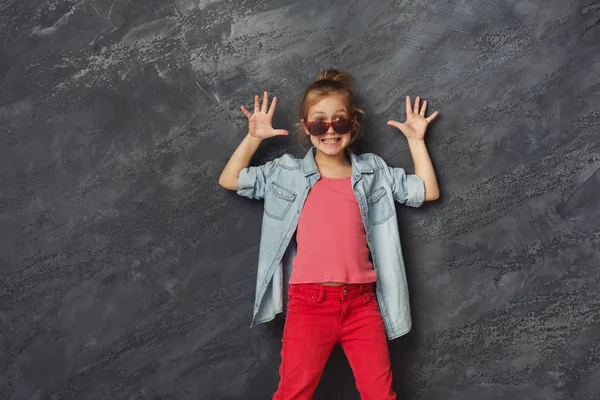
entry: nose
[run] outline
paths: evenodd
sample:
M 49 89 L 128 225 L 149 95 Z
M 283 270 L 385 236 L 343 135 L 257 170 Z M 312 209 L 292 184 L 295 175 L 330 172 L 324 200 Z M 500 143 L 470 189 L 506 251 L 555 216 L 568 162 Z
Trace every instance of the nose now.
M 334 134 L 335 132 L 331 124 L 330 126 L 329 124 L 327 132 L 325 133 L 330 134 Z

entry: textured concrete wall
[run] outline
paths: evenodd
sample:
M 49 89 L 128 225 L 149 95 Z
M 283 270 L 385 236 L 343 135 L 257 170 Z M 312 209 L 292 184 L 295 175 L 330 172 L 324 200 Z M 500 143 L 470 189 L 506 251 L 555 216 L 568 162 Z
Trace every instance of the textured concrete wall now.
M 384 123 L 390 118 L 403 118 L 404 95 L 421 95 L 442 113 L 427 133 L 427 142 L 439 179 L 443 198 L 420 209 L 398 208 L 415 325 L 409 335 L 390 343 L 396 388 L 402 399 L 600 399 L 600 135 L 600 1 L 479 1 L 475 0 L 369 1 L 50 0 L 42 1 L 0 0 L 0 399 L 266 399 L 276 388 L 283 320 L 250 329 L 262 205 L 219 188 L 217 177 L 248 127 L 238 105 L 251 105 L 252 95 L 267 90 L 281 97 L 274 125 L 293 130 L 300 93 L 323 67 L 335 66 L 353 72 L 361 103 L 368 113 L 362 151 L 375 151 L 390 164 L 414 170 L 404 135 Z M 316 395 L 317 399 L 358 399 L 350 367 L 337 348 L 326 368 Z M 287 152 L 302 156 L 305 150 L 291 137 L 266 140 L 253 161 L 262 162 Z

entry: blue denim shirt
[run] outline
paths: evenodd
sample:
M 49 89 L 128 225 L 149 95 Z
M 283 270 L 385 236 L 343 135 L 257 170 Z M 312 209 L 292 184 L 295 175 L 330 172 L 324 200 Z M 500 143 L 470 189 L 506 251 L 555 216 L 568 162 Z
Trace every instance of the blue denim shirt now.
M 296 250 L 295 234 L 302 209 L 310 189 L 320 178 L 314 156 L 314 146 L 302 160 L 287 154 L 259 166 L 248 166 L 239 173 L 237 193 L 248 198 L 264 199 L 264 210 L 259 251 L 257 281 L 252 325 L 271 321 L 276 314 L 284 312 L 284 303 L 287 299 L 287 287 Z M 381 157 L 371 153 L 358 155 L 348 150 L 348 155 L 352 165 L 351 183 L 358 202 L 372 259 L 373 267 L 377 271 L 376 295 L 388 338 L 393 339 L 406 334 L 411 328 L 411 321 L 408 291 L 394 201 L 417 208 L 424 202 L 424 182 L 417 174 L 406 174 L 403 168 L 388 167 Z

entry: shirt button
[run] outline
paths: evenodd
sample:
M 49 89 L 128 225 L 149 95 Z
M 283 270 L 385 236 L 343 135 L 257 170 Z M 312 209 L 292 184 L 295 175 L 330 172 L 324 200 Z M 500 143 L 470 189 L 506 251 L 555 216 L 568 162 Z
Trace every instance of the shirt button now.
M 345 289 L 343 291 L 344 296 L 347 295 L 348 291 L 349 290 Z
M 363 214 L 361 215 L 366 216 L 366 213 L 364 212 L 361 213 Z
M 297 212 L 299 215 L 301 210 L 299 209 L 298 209 Z
M 281 191 L 277 192 L 280 194 L 278 195 L 282 195 L 282 192 Z
M 280 256 L 276 256 L 276 259 L 279 260 L 280 258 Z
M 307 184 L 306 189 L 309 189 L 309 186 Z
M 268 281 L 266 280 L 264 280 L 264 283 L 268 283 Z
M 389 315 L 386 313 L 384 313 L 383 316 L 386 317 Z
M 258 302 L 256 305 L 255 303 L 255 308 L 258 308 L 259 307 Z
M 290 238 L 292 236 L 289 234 L 287 234 L 287 237 Z

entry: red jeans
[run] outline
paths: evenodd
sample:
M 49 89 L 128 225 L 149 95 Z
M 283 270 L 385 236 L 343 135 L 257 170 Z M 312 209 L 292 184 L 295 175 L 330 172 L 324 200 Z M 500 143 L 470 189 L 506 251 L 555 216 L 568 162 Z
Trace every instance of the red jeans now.
M 311 399 L 318 383 L 327 360 L 336 342 L 339 342 L 349 362 L 355 377 L 357 388 L 363 400 L 397 399 L 392 386 L 392 379 L 386 333 L 373 288 L 373 283 L 341 286 L 326 286 L 318 284 L 289 284 L 289 302 L 282 342 L 280 381 L 273 400 L 304 399 Z

